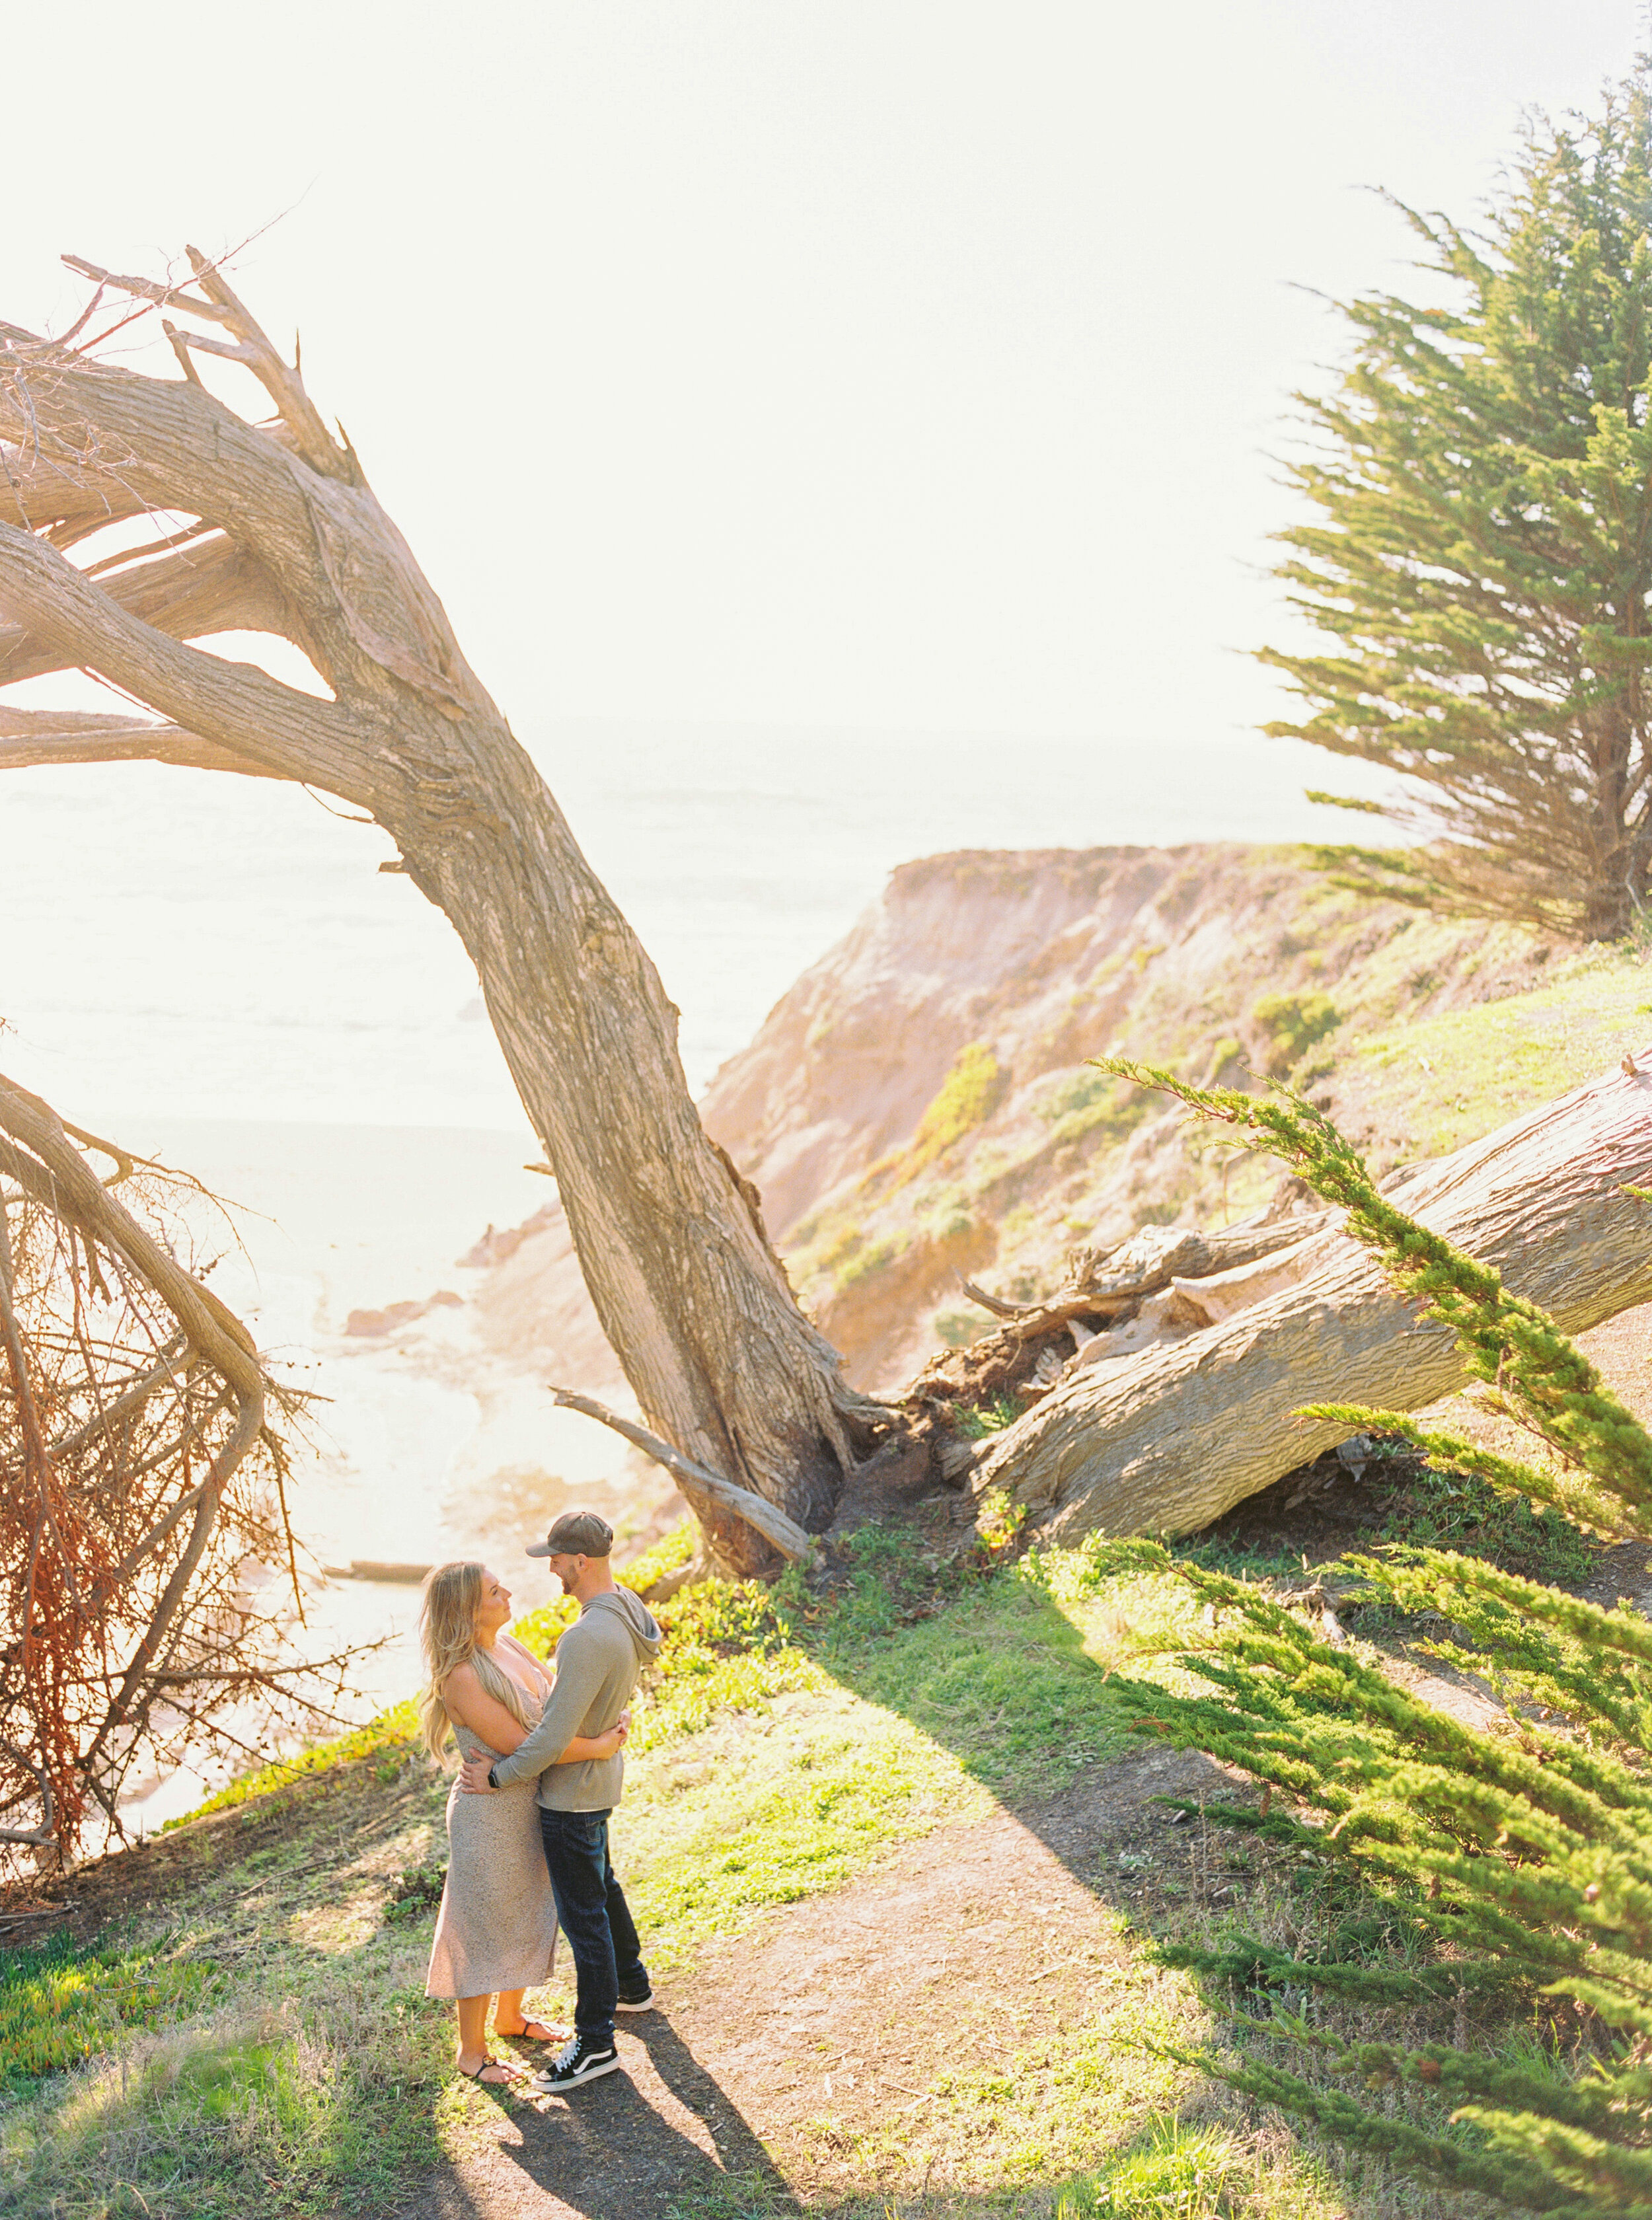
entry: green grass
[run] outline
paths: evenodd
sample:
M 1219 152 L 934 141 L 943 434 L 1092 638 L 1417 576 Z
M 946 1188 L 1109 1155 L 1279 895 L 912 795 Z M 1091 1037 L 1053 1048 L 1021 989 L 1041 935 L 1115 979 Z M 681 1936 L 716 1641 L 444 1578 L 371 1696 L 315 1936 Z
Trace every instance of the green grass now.
M 1122 2154 L 1100 2173 L 1077 2179 L 1064 2186 L 1056 2205 L 1057 2220 L 1213 2220 L 1232 2209 L 1239 2170 L 1231 2142 L 1207 2130 L 1187 2132 L 1174 2115 L 1157 2123 L 1142 2145 Z
M 1509 1571 L 1555 1586 L 1585 1579 L 1604 1547 L 1556 1509 L 1535 1508 L 1525 1498 L 1504 1496 L 1478 1477 L 1413 1466 L 1402 1493 L 1386 1512 L 1380 1531 L 1382 1542 L 1452 1550 L 1467 1556 L 1493 1560 Z
M 103 2052 L 128 2028 L 154 2028 L 164 2018 L 177 2017 L 202 2003 L 213 1990 L 214 1969 L 209 1962 L 169 1961 L 153 1953 L 78 1948 L 61 1934 L 38 1946 L 0 1954 L 0 2090 L 12 2089 Z
M 1647 963 L 1642 952 L 1628 948 L 1593 949 L 1555 967 L 1553 977 L 1540 988 L 1427 1019 L 1413 1020 L 1348 1041 L 1337 1056 L 1337 1090 L 1373 1106 L 1384 1126 L 1406 1132 L 1418 1156 L 1442 1155 L 1611 1068 L 1626 1049 L 1644 1047 L 1652 1037 Z
M 498 2100 L 452 2080 L 449 2010 L 422 1997 L 446 1784 L 418 1755 L 406 1706 L 290 1766 L 270 1768 L 160 1846 L 178 1875 L 161 1905 L 96 1950 L 12 1961 L 20 2023 L 34 2030 L 34 2069 L 0 2104 L 0 2205 L 22 2220 L 101 2220 L 146 2209 L 175 2220 L 394 2211 L 421 2174 L 498 2122 Z M 944 1562 L 910 1537 L 873 1527 L 857 1537 L 836 1594 L 814 1595 L 794 1574 L 771 1587 L 698 1585 L 658 1606 L 670 1636 L 659 1678 L 639 1701 L 615 1851 L 657 1969 L 684 1979 L 702 1951 L 877 1869 L 904 1843 L 1006 1804 L 1056 1811 L 1125 1746 L 1119 1673 L 1172 1646 L 1169 1588 L 1120 1569 L 1107 1545 Z M 1219 2188 L 1238 2220 L 1317 2220 L 1400 2208 L 1333 2202 L 1298 2140 L 1266 2144 L 1235 2114 L 1197 2111 L 1195 2076 L 1175 2057 L 1210 2037 L 1212 2019 L 1191 1976 L 1151 1963 L 1131 1917 L 1100 1911 L 1087 2006 L 1058 2032 L 999 2026 L 988 1996 L 979 2042 L 932 2060 L 914 2101 L 901 2096 L 869 2126 L 824 2111 L 794 2138 L 796 2162 L 845 2186 L 820 2211 L 880 2220 L 897 2192 L 902 2215 L 1071 2214 L 1206 2211 L 1173 2200 Z M 730 2177 L 714 2191 L 683 2192 L 683 2217 L 790 2210 L 777 2181 Z M 1317 1875 L 1291 1868 L 1269 1882 L 1282 1926 L 1323 1916 Z M 1141 1861 L 1098 1872 L 1094 1886 L 1119 1904 L 1155 1878 Z M 527 1623 L 543 1644 L 566 1617 L 557 1605 Z M 1393 1938 L 1350 1931 L 1350 1949 L 1389 1949 Z M 1180 2115 L 1187 2129 L 1153 2141 L 1150 2120 Z M 680 1536 L 661 1546 L 665 1568 L 684 1556 Z

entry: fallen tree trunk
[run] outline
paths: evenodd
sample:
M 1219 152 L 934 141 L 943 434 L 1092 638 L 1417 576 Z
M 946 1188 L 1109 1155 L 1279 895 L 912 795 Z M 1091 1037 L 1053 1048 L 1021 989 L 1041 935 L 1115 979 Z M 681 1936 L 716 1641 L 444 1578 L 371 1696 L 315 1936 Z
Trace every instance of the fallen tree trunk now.
M 1413 1411 L 1461 1386 L 1468 1375 L 1452 1335 L 1396 1294 L 1371 1252 L 1332 1226 L 1291 1254 L 1296 1281 L 1206 1328 L 1132 1356 L 1076 1368 L 1027 1414 L 982 1447 L 968 1475 L 976 1492 L 1000 1487 L 1026 1505 L 1046 1535 L 1069 1541 L 1084 1535 L 1193 1531 L 1346 1437 L 1348 1429 L 1293 1416 L 1305 1403 L 1336 1400 Z M 1624 1190 L 1652 1183 L 1652 1074 L 1624 1066 L 1437 1162 L 1405 1188 L 1407 1213 L 1501 1273 L 1510 1289 L 1541 1305 L 1570 1334 L 1652 1298 L 1652 1205 Z

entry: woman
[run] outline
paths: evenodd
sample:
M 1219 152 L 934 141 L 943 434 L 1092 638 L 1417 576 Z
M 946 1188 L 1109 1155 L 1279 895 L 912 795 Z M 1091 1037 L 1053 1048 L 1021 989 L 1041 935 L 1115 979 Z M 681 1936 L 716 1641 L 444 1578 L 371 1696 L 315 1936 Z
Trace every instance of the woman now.
M 446 1807 L 450 1856 L 425 1993 L 457 2001 L 458 2070 L 469 2079 L 498 2086 L 521 2080 L 521 2069 L 491 2056 L 485 2031 L 489 1999 L 496 1998 L 495 2029 L 501 2036 L 560 2042 L 563 2033 L 522 2016 L 522 1992 L 546 1980 L 553 1964 L 558 1922 L 538 1823 L 533 1780 L 485 1797 L 452 1793 Z M 540 1715 L 552 1678 L 527 1649 L 503 1631 L 511 1615 L 511 1597 L 496 1575 L 476 1562 L 459 1562 L 436 1567 L 426 1581 L 421 1631 L 428 1681 L 420 1705 L 425 1744 L 439 1762 L 451 1731 L 464 1757 L 484 1754 L 490 1762 L 513 1751 Z M 625 1743 L 625 1720 L 604 1735 L 570 1742 L 566 1759 L 608 1758 Z

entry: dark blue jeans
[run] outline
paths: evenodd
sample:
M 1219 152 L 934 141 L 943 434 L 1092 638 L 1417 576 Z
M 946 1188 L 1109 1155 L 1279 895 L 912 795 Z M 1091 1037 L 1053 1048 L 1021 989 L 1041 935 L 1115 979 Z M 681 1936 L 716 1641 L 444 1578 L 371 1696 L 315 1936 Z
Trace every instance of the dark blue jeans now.
M 558 1917 L 575 1961 L 577 1979 L 576 2032 L 600 2049 L 613 2041 L 614 2011 L 620 1985 L 631 1992 L 645 1992 L 648 1985 L 635 1926 L 608 1856 L 608 1812 L 566 1812 L 539 1808 L 539 1818 L 544 1849 Z

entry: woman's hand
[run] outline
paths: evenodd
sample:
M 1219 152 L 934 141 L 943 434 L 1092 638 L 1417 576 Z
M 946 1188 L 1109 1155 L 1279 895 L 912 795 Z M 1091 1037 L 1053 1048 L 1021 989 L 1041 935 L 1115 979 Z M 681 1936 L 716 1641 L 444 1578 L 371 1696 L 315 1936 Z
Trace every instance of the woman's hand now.
M 616 1755 L 624 1747 L 629 1732 L 630 1714 L 623 1713 L 614 1725 L 600 1736 L 592 1738 L 593 1751 L 602 1760 Z

